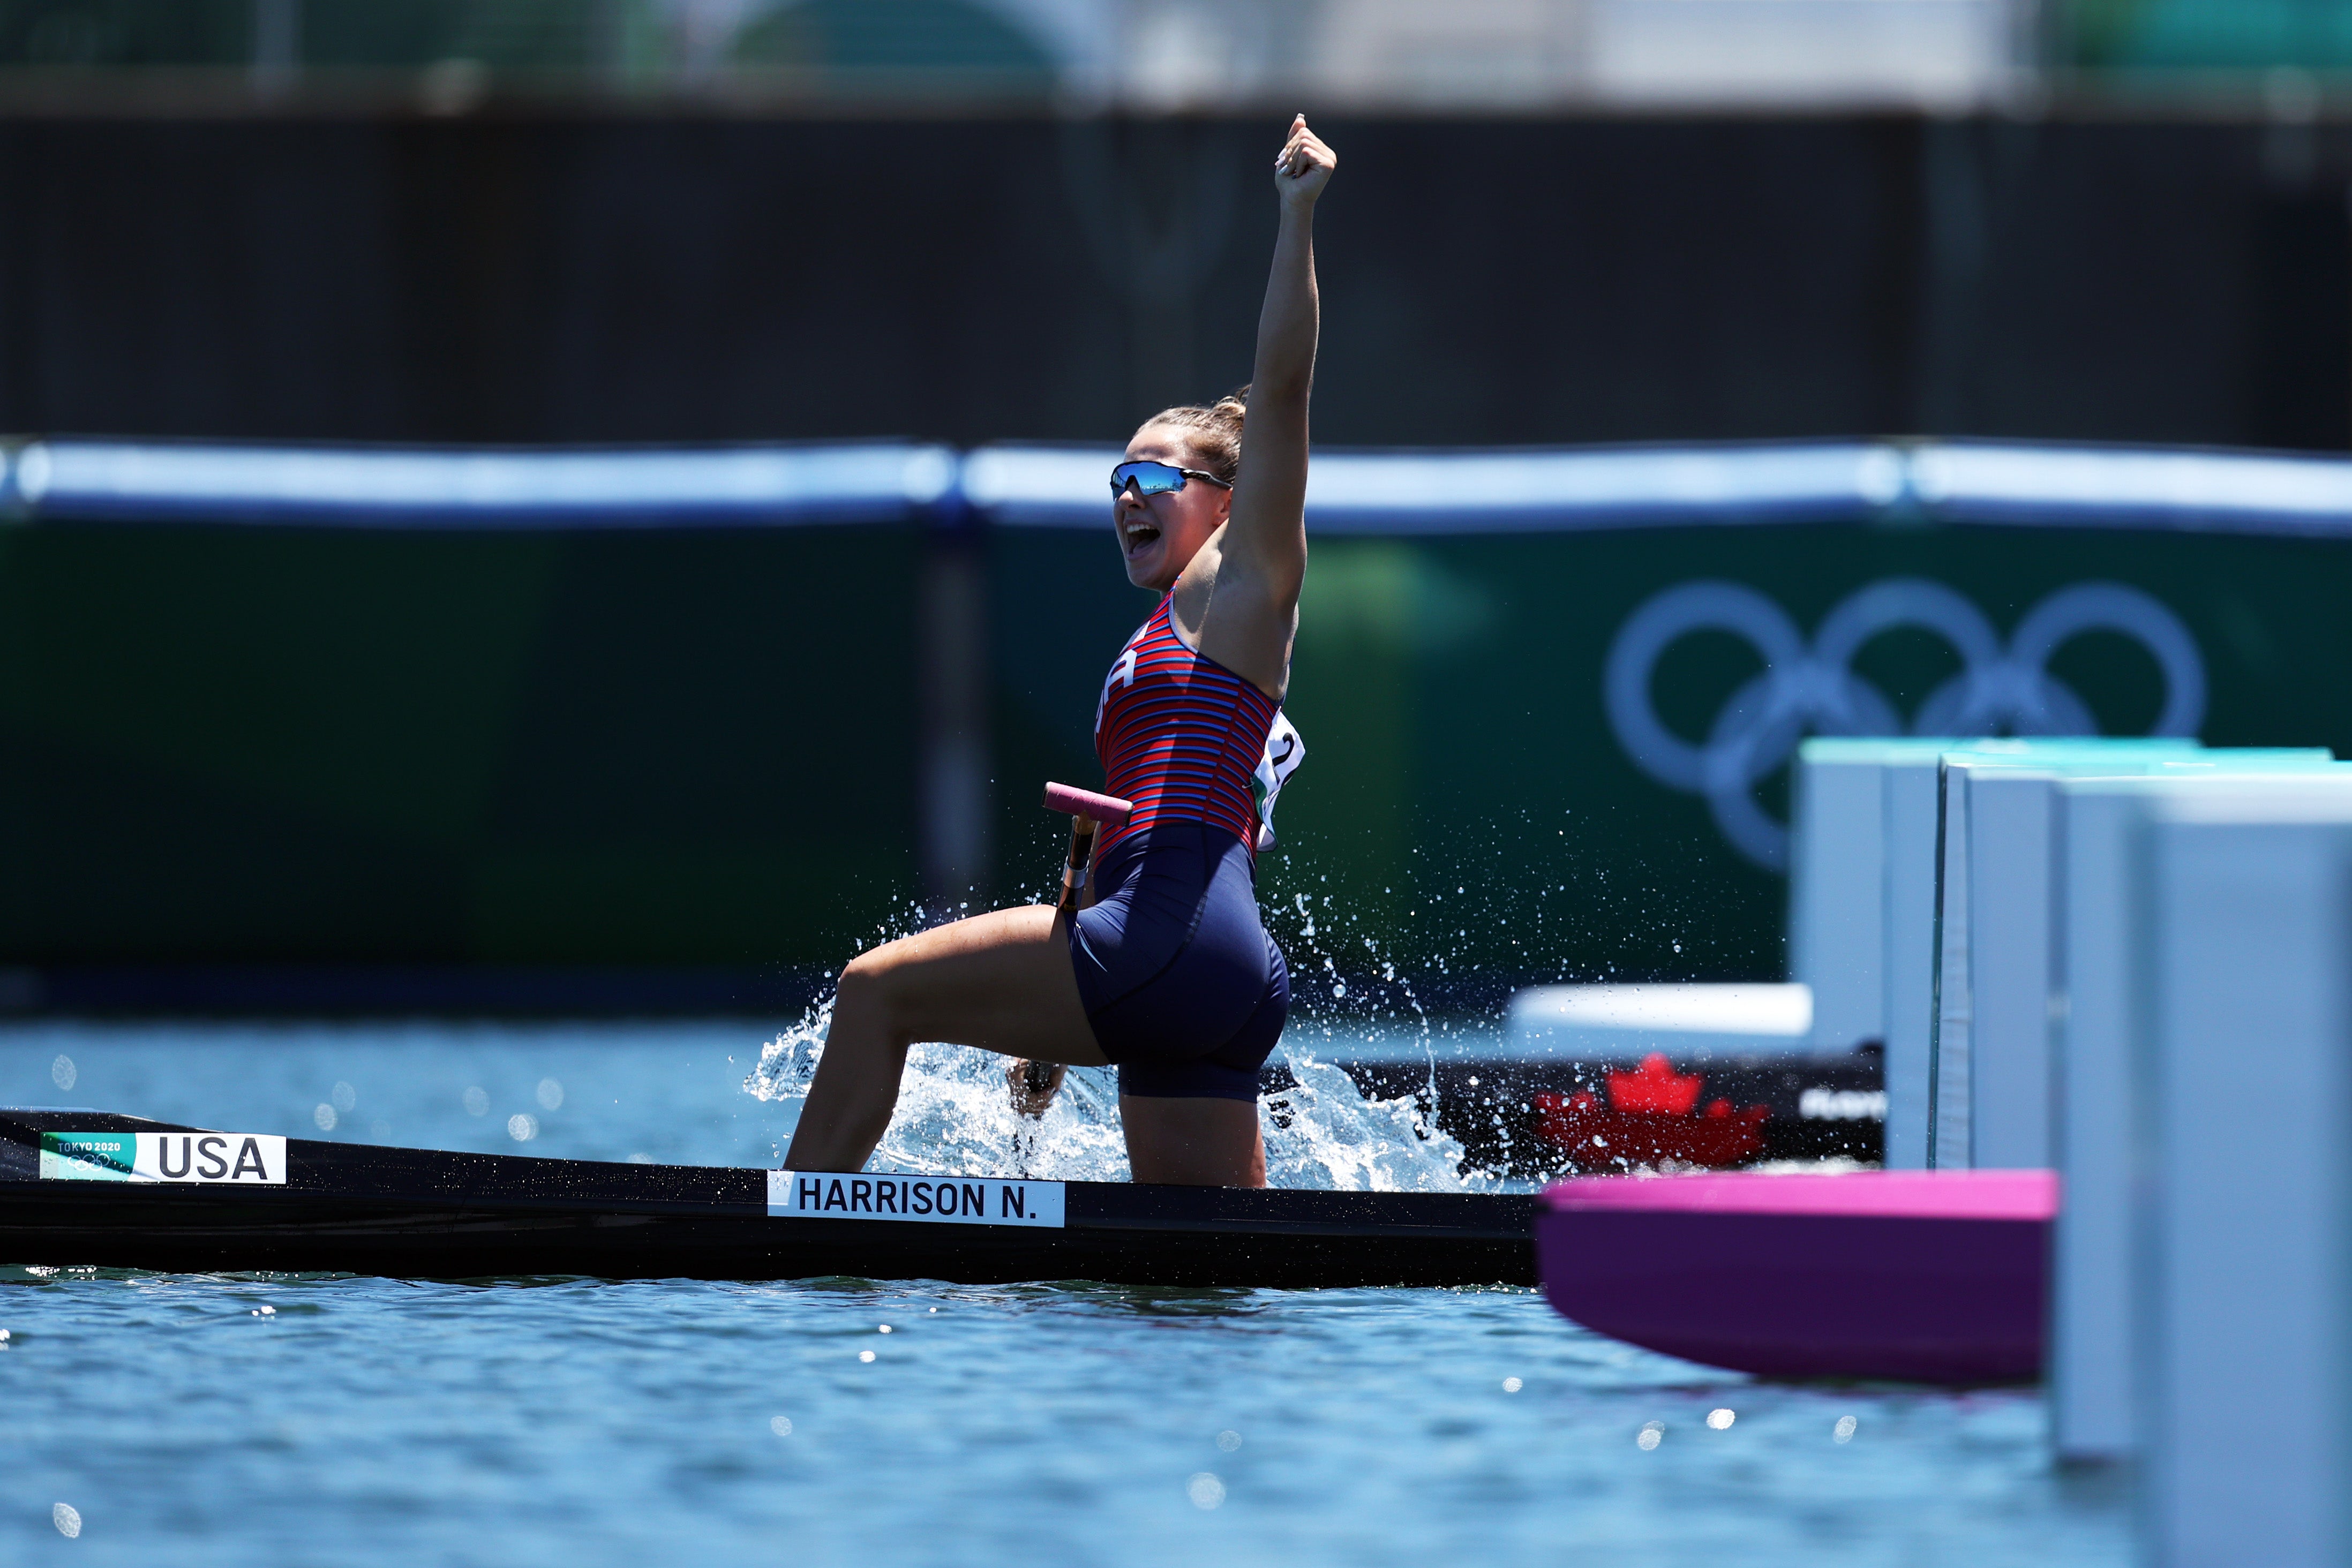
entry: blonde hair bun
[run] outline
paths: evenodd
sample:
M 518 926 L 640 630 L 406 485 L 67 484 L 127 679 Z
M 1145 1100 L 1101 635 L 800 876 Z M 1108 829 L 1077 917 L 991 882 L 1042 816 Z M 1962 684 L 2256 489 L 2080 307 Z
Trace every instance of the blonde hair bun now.
M 1143 426 L 1166 425 L 1187 431 L 1202 468 L 1230 486 L 1237 477 L 1249 387 L 1245 384 L 1210 404 L 1181 405 L 1165 409 L 1143 423 Z

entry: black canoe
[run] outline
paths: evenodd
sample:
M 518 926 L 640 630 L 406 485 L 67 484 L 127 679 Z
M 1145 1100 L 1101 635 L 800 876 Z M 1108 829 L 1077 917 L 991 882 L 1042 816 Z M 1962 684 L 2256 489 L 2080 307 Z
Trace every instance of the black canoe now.
M 182 1272 L 337 1272 L 436 1280 L 555 1276 L 761 1280 L 832 1276 L 989 1282 L 1067 1279 L 1184 1287 L 1438 1286 L 1536 1282 L 1530 1196 L 1263 1190 L 961 1177 L 786 1176 L 758 1169 L 607 1163 L 435 1151 L 217 1133 L 95 1111 L 0 1109 L 0 1264 L 118 1267 Z

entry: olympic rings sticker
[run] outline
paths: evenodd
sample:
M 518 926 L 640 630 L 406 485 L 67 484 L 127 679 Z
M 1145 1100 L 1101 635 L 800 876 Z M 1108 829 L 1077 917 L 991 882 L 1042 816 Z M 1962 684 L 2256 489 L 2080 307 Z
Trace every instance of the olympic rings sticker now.
M 1612 727 L 1629 756 L 1647 775 L 1674 789 L 1705 796 L 1720 831 L 1744 856 L 1769 869 L 1786 870 L 1789 831 L 1757 804 L 1753 786 L 1789 760 L 1804 735 L 2065 736 L 2099 734 L 2096 718 L 2083 699 L 2046 668 L 2055 651 L 2075 636 L 2098 630 L 2139 643 L 2160 668 L 2167 695 L 2150 735 L 2192 737 L 2204 718 L 2208 683 L 2193 636 L 2170 609 L 2142 591 L 2113 582 L 2082 582 L 2053 592 L 2026 612 L 2005 646 L 1984 614 L 1962 594 L 1930 580 L 1900 577 L 1867 584 L 1833 607 L 1809 643 L 1781 607 L 1753 588 L 1725 580 L 1693 580 L 1662 591 L 1639 607 L 1619 629 L 1606 661 L 1603 695 Z M 1656 716 L 1649 686 L 1660 656 L 1682 637 L 1703 631 L 1724 632 L 1749 643 L 1767 667 L 1731 695 L 1699 745 L 1675 735 Z M 1891 700 L 1850 667 L 1860 648 L 1882 632 L 1908 626 L 1942 637 L 1960 657 L 1962 670 L 1927 695 L 1907 726 Z

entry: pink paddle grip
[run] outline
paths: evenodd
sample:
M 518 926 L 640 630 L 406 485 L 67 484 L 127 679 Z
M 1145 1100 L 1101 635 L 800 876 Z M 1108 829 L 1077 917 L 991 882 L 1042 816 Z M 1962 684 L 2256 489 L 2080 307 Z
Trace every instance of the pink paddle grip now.
M 1046 810 L 1087 818 L 1111 825 L 1124 825 L 1133 811 L 1132 804 L 1128 801 L 1058 783 L 1048 782 L 1045 788 L 1044 805 Z

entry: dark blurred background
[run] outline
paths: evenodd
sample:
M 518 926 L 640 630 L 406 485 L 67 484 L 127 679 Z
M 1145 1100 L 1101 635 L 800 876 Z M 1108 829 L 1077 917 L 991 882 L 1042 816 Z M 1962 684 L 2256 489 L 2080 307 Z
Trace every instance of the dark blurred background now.
M 689 442 L 905 434 L 970 444 L 998 439 L 1120 440 L 1146 413 L 1245 381 L 1274 216 L 1262 166 L 1279 116 L 1063 119 L 1011 110 L 974 120 L 626 112 L 497 105 L 469 116 L 13 117 L 0 133 L 0 419 L 9 429 L 201 436 L 445 442 Z M 1316 406 L 1318 437 L 1340 444 L 1444 444 L 1780 437 L 1894 431 L 2341 449 L 2352 436 L 2346 193 L 2352 131 L 2321 126 L 2285 171 L 2273 125 L 2058 117 L 1940 119 L 1844 113 L 1808 118 L 1318 118 L 1349 174 L 1318 226 L 1328 328 Z
M 320 443 L 1121 442 L 1141 415 L 1244 381 L 1274 215 L 1265 167 L 1289 110 L 1307 106 L 1345 165 L 1318 222 L 1326 320 L 1315 434 L 1328 446 L 1447 446 L 1939 434 L 2341 451 L 2352 443 L 2352 3 L 2337 0 L 0 0 L 0 427 L 21 434 Z M 965 865 L 968 897 L 1013 897 L 1049 872 L 1051 824 L 1024 810 L 1034 771 L 1084 768 L 1087 698 L 1135 604 L 1105 558 L 914 513 L 898 526 L 740 532 L 353 532 L 140 522 L 0 530 L 0 957 L 21 1006 L 251 1005 L 266 994 L 548 1005 L 766 1005 L 803 989 L 847 948 L 955 892 L 922 875 L 919 717 L 943 658 L 983 660 L 993 846 Z M 1742 565 L 1696 535 L 1570 545 L 1335 545 L 1322 622 L 1311 595 L 1294 709 L 1317 757 L 1285 805 L 1297 879 L 1334 876 L 1391 946 L 1415 875 L 1553 889 L 1555 936 L 1515 954 L 1528 907 L 1498 892 L 1454 950 L 1496 975 L 1777 977 L 1779 883 L 1722 848 L 1696 801 L 1651 802 L 1641 831 L 1523 825 L 1644 789 L 1595 730 L 1603 625 L 1577 608 L 1700 569 L 1773 581 L 1808 625 L 1858 572 L 1936 570 L 2004 622 L 2063 580 L 2142 569 L 2250 695 L 2332 653 L 2325 610 L 2277 601 L 2336 583 L 2336 551 L 2206 558 L 2184 542 L 2037 541 L 2048 560 L 1932 531 L 1764 539 Z M 2313 673 L 2303 706 L 2217 707 L 2209 739 L 2352 745 L 2352 724 Z M 1520 737 L 1508 810 L 1448 779 L 1469 712 Z M 994 629 L 939 647 L 940 560 L 978 562 Z M 1729 654 L 1694 674 L 1693 723 L 1751 669 Z M 1927 649 L 1887 680 L 1913 699 L 1949 671 Z M 1594 889 L 1612 873 L 1652 896 L 1610 916 Z M 1419 642 L 1444 602 L 1468 631 Z
M 1263 148 L 1291 103 L 1312 100 L 1349 172 L 1321 226 L 1328 322 L 1317 433 L 1337 444 L 1551 443 L 1918 432 L 2341 449 L 2352 436 L 2346 196 L 2352 130 L 2329 116 L 2332 70 L 2352 63 L 2352 8 L 2333 0 L 2118 0 L 2032 6 L 1996 0 L 1486 0 L 1435 9 L 1345 0 L 1265 5 L 1031 0 L 5 0 L 0 31 L 0 423 L 22 431 L 428 442 L 673 442 L 903 434 L 950 441 L 1121 438 L 1143 413 L 1244 379 L 1272 220 Z

